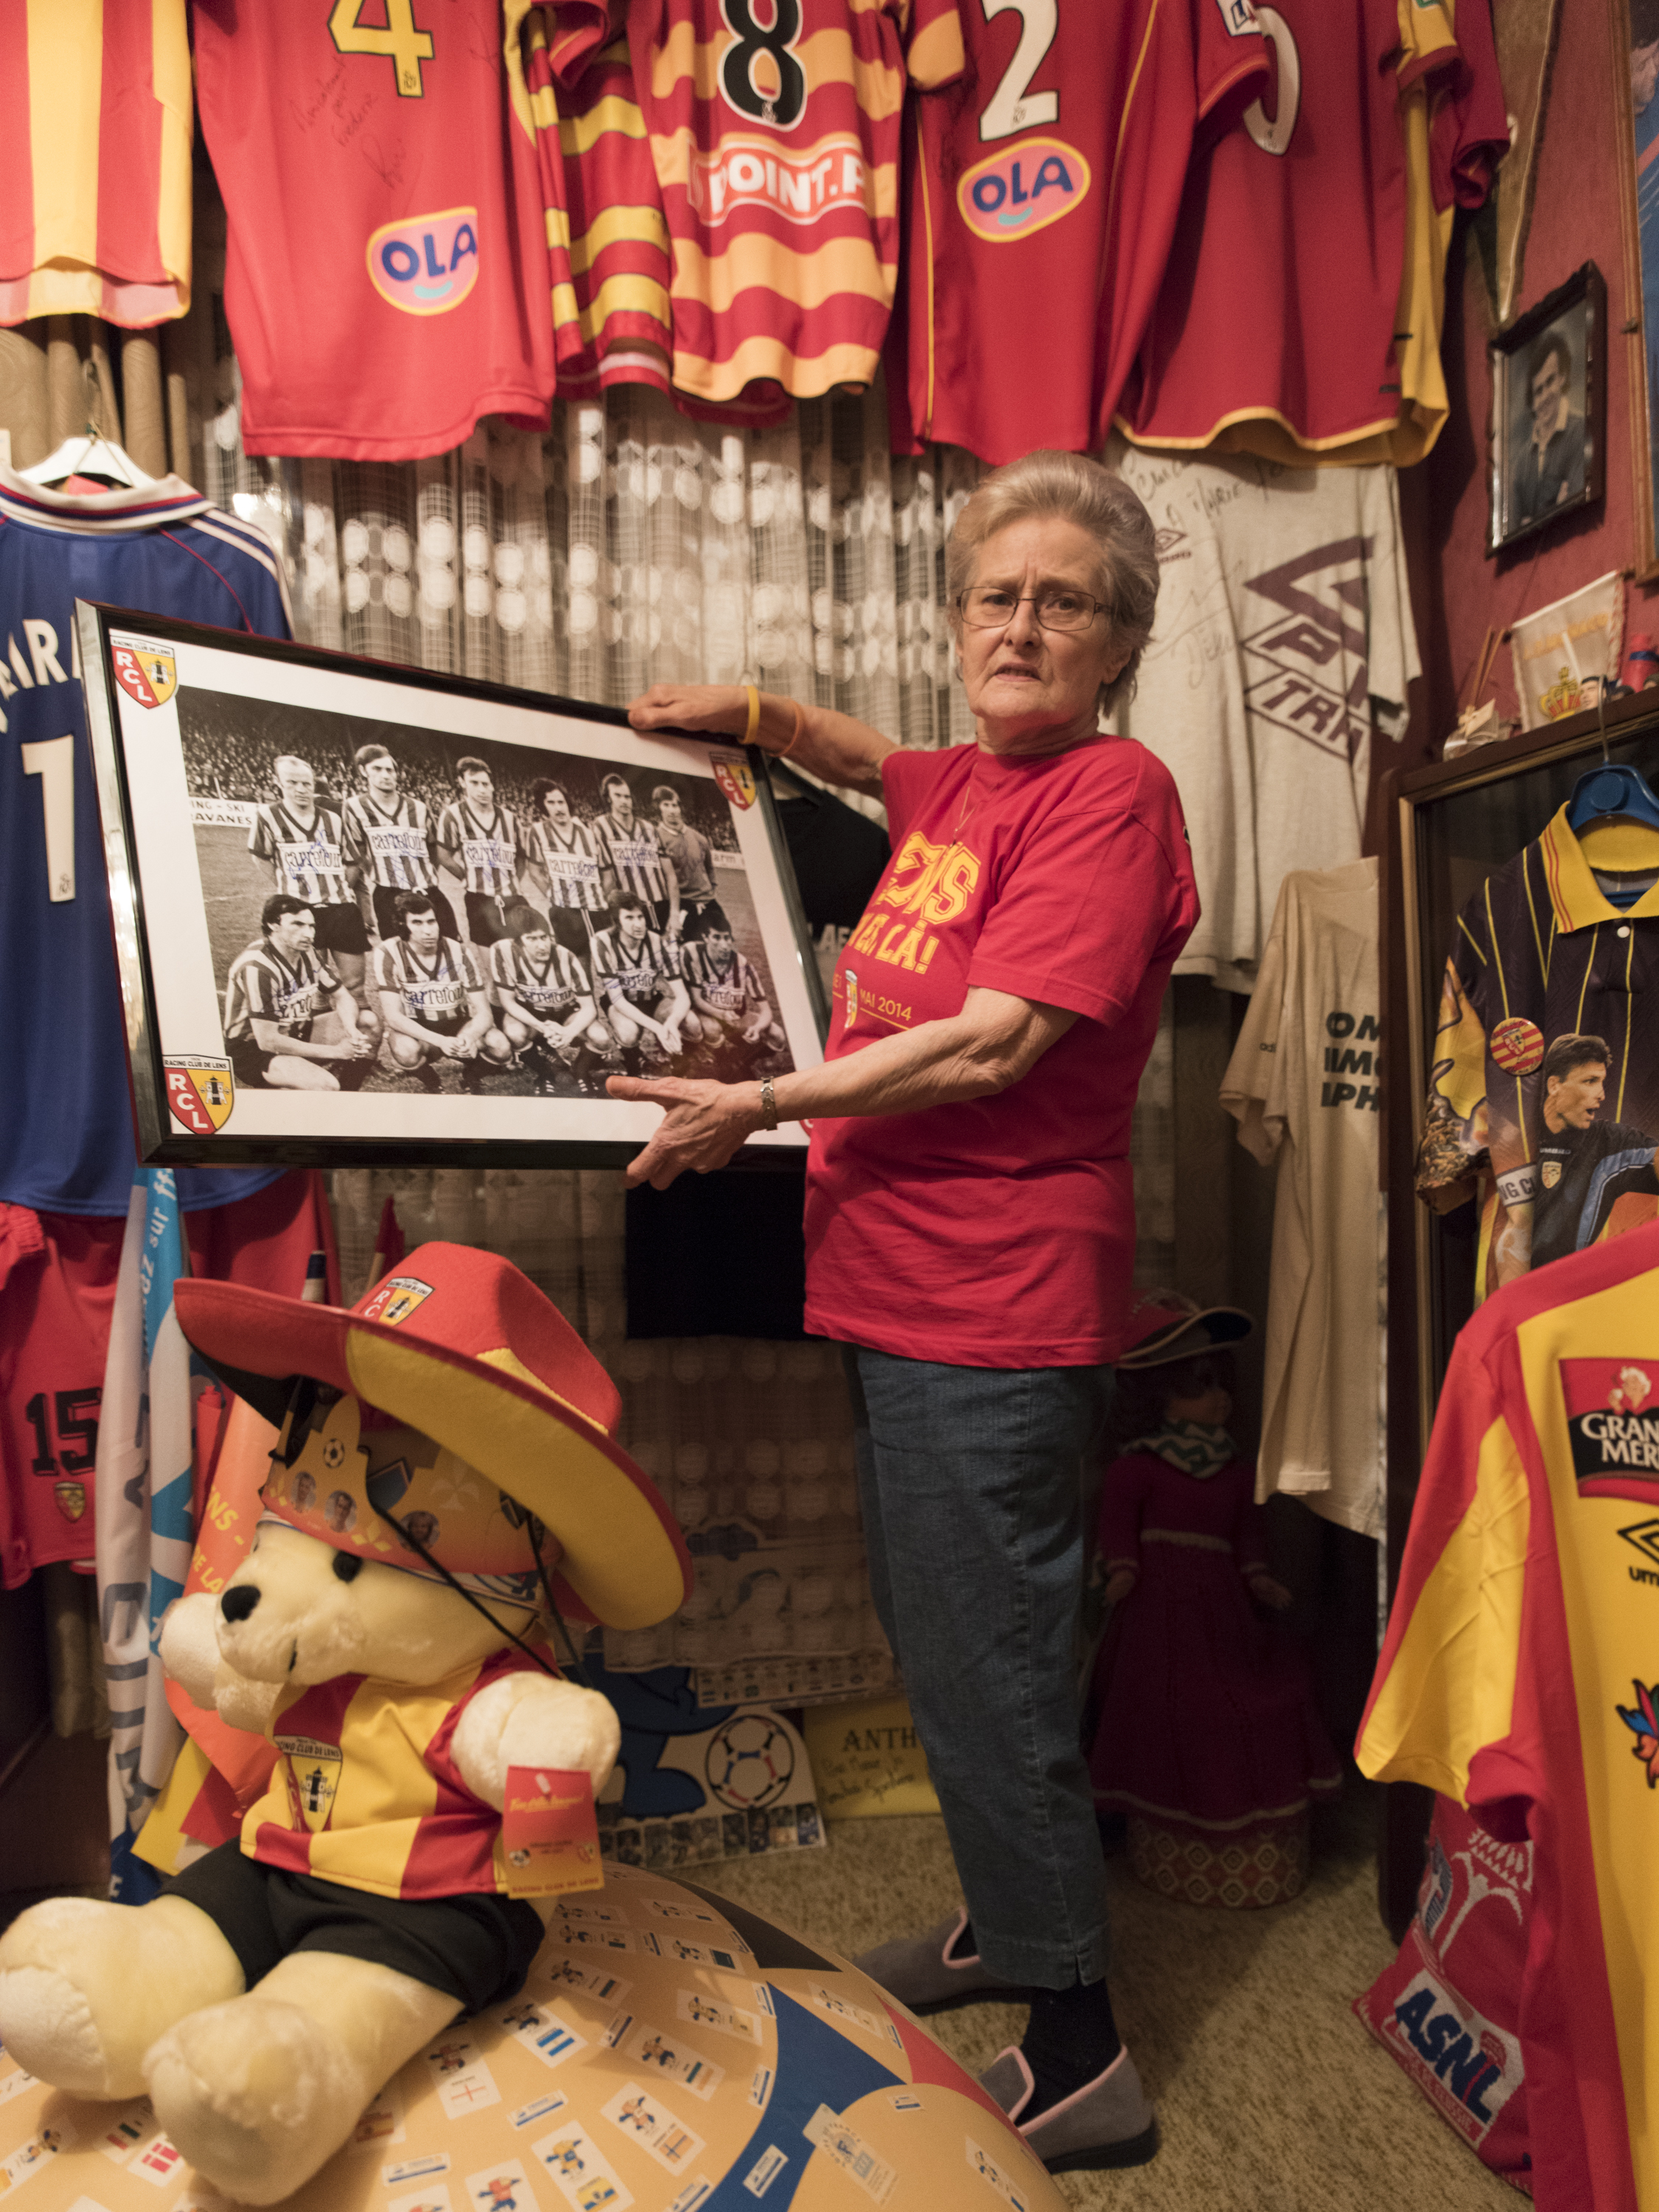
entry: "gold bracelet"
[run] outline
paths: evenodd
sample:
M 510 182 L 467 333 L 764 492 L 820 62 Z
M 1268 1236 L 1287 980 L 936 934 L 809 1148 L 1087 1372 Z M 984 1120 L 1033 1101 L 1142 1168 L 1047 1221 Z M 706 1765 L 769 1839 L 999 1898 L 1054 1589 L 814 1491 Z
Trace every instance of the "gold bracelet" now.
M 757 685 L 744 685 L 748 703 L 746 726 L 743 742 L 746 744 L 756 744 L 761 714 L 760 693 Z
M 792 700 L 791 703 L 793 715 L 793 726 L 789 743 L 774 757 L 781 759 L 787 759 L 793 753 L 804 728 L 804 716 L 803 710 L 799 702 Z

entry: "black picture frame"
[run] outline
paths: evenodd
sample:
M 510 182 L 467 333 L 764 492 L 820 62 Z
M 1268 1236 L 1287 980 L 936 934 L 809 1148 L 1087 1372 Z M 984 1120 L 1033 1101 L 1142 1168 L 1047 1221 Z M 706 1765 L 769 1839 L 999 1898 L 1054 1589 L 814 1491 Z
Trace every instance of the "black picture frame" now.
M 138 1157 L 151 1164 L 607 1166 L 626 1164 L 647 1142 L 661 1109 L 608 1097 L 599 1060 L 577 1048 L 569 1068 L 527 1037 L 511 1065 L 477 1060 L 478 1088 L 462 1089 L 462 1061 L 434 1054 L 435 1095 L 393 1060 L 385 1029 L 362 1081 L 329 1089 L 283 1088 L 275 1055 L 232 1045 L 229 969 L 251 945 L 270 949 L 263 906 L 280 889 L 323 884 L 312 921 L 331 906 L 328 934 L 351 935 L 350 904 L 368 946 L 356 1003 L 374 1001 L 396 891 L 378 904 L 337 873 L 283 875 L 306 849 L 262 857 L 252 848 L 256 807 L 278 799 L 270 763 L 289 755 L 312 768 L 318 805 L 344 820 L 346 790 L 368 788 L 352 761 L 361 739 L 399 764 L 399 798 L 455 796 L 458 759 L 483 761 L 517 834 L 516 890 L 502 900 L 507 921 L 523 906 L 553 912 L 545 852 L 536 875 L 523 798 L 538 769 L 564 788 L 577 821 L 607 805 L 602 781 L 621 777 L 633 797 L 635 824 L 675 796 L 684 820 L 708 838 L 706 873 L 774 1020 L 755 1045 L 723 1031 L 716 1072 L 731 1079 L 818 1065 L 828 1028 L 828 1003 L 760 751 L 690 734 L 635 733 L 619 709 L 205 628 L 81 600 L 76 620 L 124 1006 Z M 453 968 L 484 978 L 494 1036 L 510 1045 L 489 960 L 489 912 L 441 866 L 435 877 L 465 950 Z M 744 1145 L 741 1164 L 783 1166 L 799 1159 L 809 1133 L 787 1122 Z M 554 935 L 576 959 L 611 915 L 560 908 Z M 320 1011 L 290 1033 L 339 1044 L 345 1024 L 320 990 Z M 432 1019 L 470 1022 L 480 1000 L 466 991 L 459 1010 Z M 603 988 L 594 988 L 595 1012 L 609 1021 Z
M 1489 439 L 1489 524 L 1486 551 L 1491 556 L 1602 501 L 1606 487 L 1606 283 L 1594 262 L 1585 262 L 1569 279 L 1521 315 L 1487 344 L 1492 389 Z M 1557 428 L 1538 445 L 1540 404 L 1553 401 Z

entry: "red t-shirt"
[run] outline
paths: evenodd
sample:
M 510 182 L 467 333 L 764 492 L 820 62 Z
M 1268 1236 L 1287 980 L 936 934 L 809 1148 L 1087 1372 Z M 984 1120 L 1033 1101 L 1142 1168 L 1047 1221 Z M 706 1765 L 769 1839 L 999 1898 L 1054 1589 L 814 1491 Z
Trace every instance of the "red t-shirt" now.
M 1186 834 L 1174 781 L 1156 757 L 1133 741 L 1103 738 L 1046 759 L 1000 759 L 969 745 L 935 753 L 895 751 L 882 767 L 894 854 L 836 970 L 828 1060 L 835 1060 L 885 1035 L 959 1013 L 969 987 L 986 987 L 1082 1015 L 1021 1081 L 1000 1095 L 901 1115 L 818 1120 L 812 1131 L 806 1199 L 807 1328 L 814 1333 L 914 1358 L 999 1368 L 1093 1364 L 1115 1358 L 1130 1288 L 1135 1235 L 1128 1139 L 1132 1111 L 1170 968 L 1200 915 Z

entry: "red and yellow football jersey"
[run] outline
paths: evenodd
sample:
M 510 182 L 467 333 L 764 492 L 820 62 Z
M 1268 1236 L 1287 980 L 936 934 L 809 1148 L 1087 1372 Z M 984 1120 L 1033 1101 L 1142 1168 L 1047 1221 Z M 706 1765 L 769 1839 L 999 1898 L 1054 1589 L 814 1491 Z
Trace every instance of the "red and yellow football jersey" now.
M 192 92 L 185 0 L 6 0 L 0 7 L 0 79 L 8 91 L 5 128 L 0 131 L 0 325 L 40 316 L 86 312 L 126 328 L 145 327 L 185 313 L 190 304 Z
M 934 439 L 958 444 L 998 465 L 1039 447 L 1092 452 L 1103 445 L 1165 266 L 1194 137 L 1224 127 L 1266 80 L 1268 58 L 1250 0 L 1129 0 L 1109 9 L 1055 0 L 961 0 L 967 67 L 957 82 L 916 99 L 907 126 L 904 273 L 887 356 L 894 450 L 914 453 Z
M 900 127 L 906 84 L 940 86 L 960 72 L 963 56 L 953 0 L 631 0 L 627 20 L 635 85 L 645 122 L 672 247 L 672 385 L 693 404 L 726 410 L 736 403 L 763 410 L 873 379 L 892 307 L 898 264 Z
M 1174 246 L 1116 418 L 1129 437 L 1149 446 L 1206 447 L 1231 424 L 1251 416 L 1281 423 L 1299 444 L 1316 450 L 1391 430 L 1400 408 L 1401 374 L 1394 337 L 1406 246 L 1406 157 L 1395 64 L 1401 47 L 1397 0 L 1280 0 L 1261 17 L 1273 52 L 1273 83 L 1193 166 L 1182 198 Z
M 1382 1652 L 1356 1753 L 1362 1770 L 1376 1779 L 1418 1781 L 1467 1805 L 1494 1835 L 1534 1843 L 1534 1901 L 1520 2016 L 1537 2202 L 1620 2212 L 1659 2205 L 1659 2121 L 1651 2096 L 1651 1991 L 1659 1975 L 1659 1890 L 1653 1880 L 1659 1814 L 1659 1224 L 1565 1259 L 1498 1292 L 1461 1334 L 1445 1380 Z
M 417 458 L 453 449 L 490 412 L 544 429 L 555 384 L 552 289 L 535 135 L 519 35 L 506 36 L 498 0 L 313 0 L 307 7 L 251 7 L 234 0 L 196 0 L 193 20 L 202 126 L 229 216 L 225 303 L 242 380 L 242 441 L 246 452 L 373 460 Z
M 392 1897 L 433 1898 L 506 1888 L 499 1846 L 500 1814 L 470 1792 L 453 1759 L 453 1736 L 467 1702 L 477 1692 L 505 1675 L 533 1670 L 532 1661 L 511 1649 L 418 1688 L 355 1674 L 283 1694 L 268 1730 L 280 1753 L 264 1796 L 249 1809 L 242 1826 L 242 1850 L 264 1864 Z

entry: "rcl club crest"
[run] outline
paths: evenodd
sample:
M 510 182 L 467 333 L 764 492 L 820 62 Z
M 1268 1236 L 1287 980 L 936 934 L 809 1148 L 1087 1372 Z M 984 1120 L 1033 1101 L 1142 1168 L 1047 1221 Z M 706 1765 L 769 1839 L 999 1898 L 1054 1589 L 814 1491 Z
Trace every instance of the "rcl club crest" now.
M 756 801 L 757 791 L 753 773 L 745 758 L 737 757 L 714 757 L 712 763 L 714 777 L 720 789 L 732 805 L 740 810 L 746 810 Z
M 171 1114 L 192 1134 L 208 1136 L 223 1127 L 232 1113 L 234 1098 L 234 1076 L 228 1059 L 201 1055 L 167 1056 L 164 1062 L 167 1101 Z
M 1582 1496 L 1632 1497 L 1650 1502 L 1659 1481 L 1659 1358 L 1562 1359 L 1559 1369 L 1577 1490 Z
M 112 657 L 116 678 L 126 695 L 147 709 L 160 708 L 172 697 L 177 687 L 176 660 L 172 648 L 133 639 L 112 644 Z

